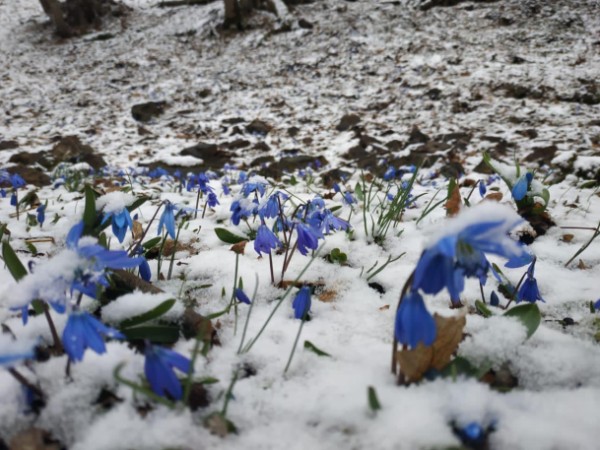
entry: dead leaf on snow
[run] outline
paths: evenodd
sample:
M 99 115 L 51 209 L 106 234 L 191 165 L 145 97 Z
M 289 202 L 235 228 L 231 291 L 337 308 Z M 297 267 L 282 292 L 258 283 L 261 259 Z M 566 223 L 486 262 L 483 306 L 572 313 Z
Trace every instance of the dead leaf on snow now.
M 430 369 L 441 370 L 450 362 L 462 339 L 463 335 L 463 330 L 466 323 L 466 319 L 464 314 L 459 316 L 451 317 L 444 317 L 434 313 L 434 319 L 436 323 L 437 334 L 436 339 L 432 346 L 427 347 L 420 343 L 415 349 L 407 350 L 401 350 L 397 352 L 397 358 L 401 372 L 409 381 L 414 382 L 420 381 L 425 373 Z
M 457 183 L 452 190 L 448 199 L 445 204 L 446 212 L 447 210 L 447 215 L 451 217 L 457 215 L 462 205 L 462 199 L 460 193 L 460 189 Z
M 325 290 L 319 294 L 318 298 L 320 301 L 328 303 L 333 301 L 337 295 L 337 292 L 333 290 Z
M 22 449 L 33 450 L 59 450 L 61 447 L 57 441 L 53 440 L 49 432 L 39 428 L 31 427 L 20 432 L 12 438 L 9 444 L 9 448 L 12 450 Z
M 135 220 L 133 222 L 132 234 L 133 233 L 134 240 L 136 240 L 140 239 L 143 235 L 143 228 L 142 224 L 139 221 Z
M 487 194 L 484 199 L 487 200 L 489 200 L 499 202 L 502 200 L 503 196 L 504 195 L 500 192 L 492 192 L 488 194 Z
M 237 254 L 242 254 L 242 256 L 245 252 L 245 247 L 248 242 L 247 240 L 244 240 L 230 246 L 232 247 L 229 249 Z

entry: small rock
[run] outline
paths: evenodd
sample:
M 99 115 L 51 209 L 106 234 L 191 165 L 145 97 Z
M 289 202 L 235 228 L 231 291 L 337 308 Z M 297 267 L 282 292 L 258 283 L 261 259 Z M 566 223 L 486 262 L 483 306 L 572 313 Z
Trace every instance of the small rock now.
M 271 131 L 273 127 L 267 123 L 258 119 L 256 119 L 246 126 L 246 131 L 250 133 L 265 136 Z
M 4 141 L 0 141 L 0 151 L 5 150 L 9 150 L 14 149 L 19 147 L 19 145 L 17 141 L 13 140 L 8 140 Z
M 18 173 L 28 184 L 32 184 L 39 187 L 45 186 L 50 184 L 51 180 L 49 176 L 43 171 L 39 169 L 34 168 L 27 165 L 18 164 L 18 165 L 13 166 L 6 169 L 10 174 Z
M 52 166 L 55 166 L 62 162 L 77 163 L 84 162 L 88 164 L 96 170 L 97 170 L 107 165 L 102 157 L 96 153 L 94 149 L 90 146 L 82 143 L 77 136 L 67 136 L 61 138 L 55 145 L 50 152 L 53 159 Z
M 307 29 L 313 29 L 314 25 L 310 22 L 303 18 L 300 18 L 298 21 L 298 25 L 300 28 Z
M 410 145 L 418 143 L 425 143 L 429 141 L 430 137 L 420 131 L 419 127 L 416 125 L 414 125 L 410 133 L 408 143 L 407 141 L 407 146 Z
M 142 122 L 149 122 L 154 118 L 159 116 L 166 110 L 167 103 L 163 101 L 159 102 L 148 102 L 134 105 L 131 109 L 131 113 L 133 118 L 137 121 Z
M 222 168 L 225 164 L 230 162 L 232 157 L 230 153 L 220 149 L 217 145 L 203 142 L 200 142 L 193 146 L 184 149 L 179 153 L 182 155 L 192 156 L 201 159 L 205 168 L 216 169 Z
M 340 132 L 347 131 L 360 123 L 361 119 L 357 114 L 345 114 L 340 120 L 340 121 L 336 127 L 336 130 Z

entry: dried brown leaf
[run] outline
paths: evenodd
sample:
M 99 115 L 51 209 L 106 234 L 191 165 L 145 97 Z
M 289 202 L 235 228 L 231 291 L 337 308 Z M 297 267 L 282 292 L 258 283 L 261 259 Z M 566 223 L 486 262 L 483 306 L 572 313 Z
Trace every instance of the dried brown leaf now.
M 452 357 L 463 337 L 463 330 L 466 323 L 466 319 L 464 315 L 452 317 L 445 317 L 435 314 L 434 318 L 436 322 L 437 334 L 436 339 L 433 345 L 433 356 L 430 367 L 439 370 L 443 369 L 450 361 Z
M 457 183 L 450 194 L 448 199 L 445 204 L 446 211 L 448 216 L 455 216 L 459 211 L 462 205 L 462 199 L 460 193 L 460 189 Z
M 561 238 L 562 241 L 565 242 L 569 243 L 573 240 L 574 236 L 573 234 L 563 234 Z
M 397 358 L 401 371 L 409 381 L 415 382 L 420 381 L 425 373 L 430 369 L 441 370 L 450 362 L 462 339 L 463 335 L 463 330 L 466 323 L 465 315 L 450 317 L 444 317 L 434 313 L 434 319 L 436 324 L 437 336 L 432 346 L 426 348 L 421 342 L 415 349 L 407 350 L 401 350 L 397 352 Z
M 248 242 L 249 241 L 244 240 L 232 245 L 230 249 L 232 251 L 236 253 L 237 254 L 242 254 L 242 256 L 245 252 L 245 247 Z
M 12 438 L 9 444 L 9 448 L 12 450 L 22 449 L 33 450 L 59 450 L 61 447 L 57 441 L 53 440 L 49 432 L 39 428 L 31 427 L 20 432 Z
M 380 311 L 389 310 L 390 306 L 391 305 L 387 304 L 382 306 L 379 308 Z
M 134 239 L 135 240 L 136 240 L 140 239 L 143 235 L 143 228 L 142 224 L 138 221 L 134 219 L 133 224 L 132 231 Z
M 415 349 L 407 350 L 401 350 L 397 352 L 397 357 L 402 373 L 411 381 L 418 381 L 422 378 L 424 373 L 431 367 L 431 363 L 433 356 L 433 347 L 425 347 L 421 342 Z
M 318 298 L 320 301 L 328 303 L 333 301 L 337 295 L 337 292 L 333 290 L 325 290 L 319 294 Z
M 487 200 L 489 200 L 499 202 L 503 199 L 503 194 L 500 192 L 490 192 L 490 193 L 486 195 L 484 199 Z

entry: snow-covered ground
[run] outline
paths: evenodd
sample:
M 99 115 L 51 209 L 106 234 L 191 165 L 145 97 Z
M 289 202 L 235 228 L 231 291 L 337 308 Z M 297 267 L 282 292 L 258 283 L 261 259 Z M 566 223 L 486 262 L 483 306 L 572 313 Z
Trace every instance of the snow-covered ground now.
M 102 309 L 102 319 L 112 327 L 173 297 L 178 301 L 164 318 L 177 323 L 188 306 L 206 317 L 227 307 L 237 272 L 248 295 L 257 291 L 244 342 L 257 335 L 285 291 L 271 285 L 268 257 L 259 258 L 250 241 L 239 260 L 213 231 L 223 227 L 242 236 L 249 228 L 231 225 L 230 207 L 241 189 L 236 182 L 240 169 L 272 176 L 284 167 L 302 170 L 313 160 L 309 173 L 268 180 L 271 185 L 307 201 L 320 194 L 355 231 L 328 235 L 300 281 L 320 285 L 288 372 L 283 373 L 299 327 L 288 295 L 250 352 L 238 352 L 249 307 L 213 319 L 220 344 L 196 360 L 195 377 L 219 380 L 207 386 L 209 405 L 194 411 L 160 405 L 114 380 L 114 367 L 123 362 L 122 377 L 143 381 L 144 355 L 124 342 L 109 341 L 105 355 L 88 350 L 65 378 L 66 355 L 16 367 L 47 394 L 46 404 L 37 415 L 24 413 L 26 401 L 17 381 L 6 370 L 0 371 L 0 435 L 6 443 L 32 425 L 47 431 L 68 449 L 166 449 L 449 448 L 461 445 L 453 430 L 475 422 L 490 430 L 487 446 L 502 449 L 597 449 L 597 416 L 600 403 L 600 327 L 588 304 L 599 296 L 600 247 L 595 241 L 567 268 L 565 264 L 591 237 L 600 217 L 597 183 L 600 163 L 600 5 L 594 0 L 464 2 L 454 7 L 420 11 L 418 1 L 383 2 L 327 0 L 296 7 L 289 31 L 268 13 L 256 13 L 245 32 L 221 31 L 221 2 L 195 7 L 159 8 L 147 0 L 127 0 L 131 13 L 88 35 L 63 41 L 54 38 L 37 0 L 0 1 L 0 144 L 14 141 L 0 152 L 1 167 L 50 173 L 41 162 L 62 137 L 76 135 L 112 168 L 96 181 L 99 192 L 132 187 L 130 194 L 152 198 L 134 211 L 145 228 L 162 201 L 193 208 L 197 197 L 168 177 L 125 176 L 117 170 L 140 171 L 142 166 L 169 166 L 196 173 L 211 167 L 219 176 L 210 182 L 221 202 L 181 230 L 172 279 L 157 279 L 157 259 L 150 260 L 153 284 L 165 292 L 125 294 Z M 490 319 L 477 314 L 474 303 L 481 297 L 479 284 L 470 278 L 461 297 L 465 308 L 450 310 L 447 292 L 425 297 L 428 310 L 445 316 L 467 314 L 465 335 L 457 354 L 514 380 L 500 389 L 472 378 L 439 378 L 403 387 L 389 371 L 395 312 L 400 293 L 431 236 L 446 226 L 446 211 L 440 206 L 420 220 L 426 207 L 445 197 L 448 177 L 458 173 L 463 198 L 472 191 L 468 180 L 483 180 L 503 194 L 502 202 L 514 207 L 509 188 L 481 164 L 483 150 L 509 165 L 516 159 L 547 184 L 550 194 L 549 212 L 556 224 L 529 246 L 538 259 L 534 271 L 545 303 L 539 303 L 543 323 L 529 340 L 522 324 L 496 310 Z M 10 230 L 10 241 L 22 261 L 48 267 L 61 256 L 69 229 L 83 217 L 83 192 L 63 187 L 26 185 L 19 197 L 35 190 L 41 204 L 47 202 L 45 225 L 29 225 L 23 212 L 17 221 L 8 196 L 0 201 L 0 222 Z M 347 206 L 328 180 L 334 168 L 346 174 L 341 189 L 354 191 L 364 169 L 382 175 L 389 165 L 422 164 L 412 195 L 421 195 L 379 246 L 365 231 L 362 203 Z M 7 269 L 1 271 L 0 320 L 21 340 L 40 337 L 42 346 L 53 341 L 43 314 L 31 318 L 25 327 L 14 310 L 16 285 Z M 227 404 L 227 416 L 238 432 L 219 438 L 204 425 L 207 416 L 222 409 L 235 373 L 237 377 Z M 138 103 L 165 101 L 163 114 L 141 124 L 132 117 L 131 108 Z M 106 213 L 131 202 L 134 196 L 116 193 L 99 198 Z M 216 144 L 220 156 L 200 159 L 183 150 L 199 143 Z M 296 279 L 312 258 L 296 254 L 284 279 Z M 337 247 L 348 256 L 346 265 L 333 264 L 322 257 Z M 190 356 L 196 340 L 179 339 L 173 349 Z M 104 407 L 96 401 L 103 389 L 122 399 Z M 375 412 L 368 406 L 368 387 L 376 391 L 382 408 Z M 525 268 L 502 270 L 516 286 Z M 370 279 L 371 267 L 404 254 Z M 130 232 L 122 244 L 111 237 L 112 249 L 127 249 L 133 241 Z M 305 340 L 331 355 L 322 357 L 304 348 Z M 268 125 L 268 132 L 251 132 L 253 120 Z M 65 327 L 66 315 L 52 313 L 60 332 Z M 278 282 L 284 254 L 273 257 Z M 498 283 L 490 276 L 484 289 L 487 298 Z M 232 195 L 222 192 L 223 175 L 231 182 Z M 87 297 L 82 306 L 92 312 L 99 306 Z M 476 187 L 470 198 L 472 206 L 482 201 Z M 351 126 L 340 127 L 341 118 L 353 114 Z M 215 161 L 237 166 L 222 173 Z M 148 236 L 157 236 L 157 222 L 153 221 Z M 162 275 L 167 276 L 168 261 L 162 261 Z M 502 266 L 503 258 L 489 257 Z

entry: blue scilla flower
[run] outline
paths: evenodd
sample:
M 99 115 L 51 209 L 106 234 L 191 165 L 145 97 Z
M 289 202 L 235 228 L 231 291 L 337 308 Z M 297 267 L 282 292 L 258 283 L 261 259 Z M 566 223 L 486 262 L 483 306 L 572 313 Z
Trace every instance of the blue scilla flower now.
M 222 190 L 225 195 L 229 195 L 231 192 L 231 190 L 227 182 L 223 181 L 221 185 L 222 186 Z
M 522 257 L 525 251 L 518 243 L 509 237 L 508 232 L 524 220 L 507 206 L 484 202 L 463 212 L 453 219 L 448 220 L 444 229 L 423 252 L 414 272 L 412 290 L 420 289 L 427 294 L 436 294 L 446 287 L 452 300 L 457 301 L 463 289 L 465 277 L 477 277 L 481 283 L 485 283 L 490 265 L 484 253 L 492 253 L 509 259 Z
M 395 178 L 396 176 L 397 171 L 395 167 L 389 165 L 386 171 L 383 176 L 383 178 L 385 181 L 389 181 Z
M 515 200 L 518 201 L 522 200 L 526 196 L 533 178 L 533 174 L 531 172 L 527 172 L 519 178 L 512 188 L 512 195 Z
M 261 252 L 266 254 L 270 254 L 272 249 L 275 249 L 282 246 L 281 242 L 273 232 L 263 223 L 258 228 L 256 236 L 254 243 L 254 248 L 257 253 L 261 256 Z
M 316 229 L 320 230 L 323 234 L 327 235 L 334 231 L 343 230 L 347 230 L 350 226 L 348 222 L 335 216 L 330 210 L 326 209 L 322 211 L 317 211 L 312 214 L 307 221 L 311 225 Z
M 105 353 L 106 349 L 104 341 L 104 337 L 108 337 L 118 339 L 124 339 L 124 336 L 116 330 L 105 325 L 88 313 L 84 312 L 74 312 L 69 315 L 68 320 L 62 335 L 62 340 L 64 348 L 70 359 L 74 361 L 82 361 L 85 350 L 89 348 L 99 354 Z
M 18 200 L 16 192 L 14 192 L 11 194 L 10 201 L 10 205 L 16 207 L 18 203 Z
M 158 235 L 162 234 L 163 227 L 165 228 L 167 233 L 174 240 L 176 236 L 175 225 L 175 214 L 176 208 L 171 202 L 167 201 L 164 204 L 163 212 L 159 220 L 158 229 Z
M 267 183 L 262 179 L 260 177 L 254 176 L 243 184 L 241 192 L 244 197 L 248 197 L 251 193 L 256 193 L 261 197 L 265 195 Z
M 257 206 L 256 199 L 251 200 L 244 198 L 233 201 L 230 207 L 231 214 L 231 220 L 234 225 L 239 225 L 241 220 L 245 220 L 257 212 Z
M 545 301 L 541 296 L 534 273 L 535 265 L 536 260 L 534 259 L 530 265 L 527 271 L 526 277 L 518 291 L 516 299 L 517 303 L 524 300 L 534 304 L 538 300 Z
M 294 318 L 299 319 L 305 320 L 311 307 L 311 292 L 309 287 L 305 286 L 299 290 L 294 299 L 292 303 L 292 306 L 294 310 Z
M 356 198 L 354 198 L 350 192 L 346 191 L 343 192 L 337 183 L 334 183 L 333 186 L 335 192 L 342 194 L 342 199 L 345 204 L 350 205 L 356 203 Z
M 191 368 L 191 361 L 182 355 L 172 350 L 152 345 L 147 342 L 145 350 L 145 363 L 144 372 L 153 392 L 162 397 L 169 397 L 175 400 L 181 400 L 183 393 L 181 384 L 173 369 L 177 369 L 188 375 Z
M 218 200 L 217 195 L 213 192 L 209 192 L 207 198 L 207 203 L 210 208 L 214 208 L 215 206 L 220 204 Z
M 26 185 L 25 181 L 20 175 L 15 173 L 10 176 L 10 182 L 13 188 L 16 189 L 20 188 Z
M 304 223 L 300 222 L 296 224 L 297 238 L 297 245 L 298 249 L 302 255 L 306 255 L 308 253 L 308 249 L 316 250 L 318 246 L 318 240 L 323 237 L 320 231 L 309 225 Z
M 456 426 L 455 430 L 457 433 L 463 444 L 464 444 L 469 448 L 477 449 L 484 448 L 487 433 L 483 426 L 477 422 L 472 422 L 460 428 Z
M 269 197 L 262 207 L 259 208 L 258 212 L 262 217 L 267 218 L 274 218 L 278 216 L 280 211 L 280 202 L 283 203 L 288 197 L 280 192 L 277 192 Z
M 479 180 L 478 185 L 479 193 L 481 197 L 484 197 L 486 195 L 487 189 L 485 183 L 481 180 Z
M 40 225 L 40 226 L 44 223 L 45 219 L 45 213 L 46 205 L 45 204 L 38 206 L 38 208 L 36 210 L 37 215 L 36 216 L 37 221 Z
M 415 348 L 420 343 L 426 346 L 431 346 L 435 340 L 437 334 L 435 321 L 426 308 L 422 297 L 418 292 L 414 291 L 406 295 L 402 300 L 396 314 L 395 323 L 395 337 L 398 342 L 411 348 Z
M 119 211 L 113 211 L 106 213 L 103 219 L 102 224 L 106 223 L 110 219 L 112 223 L 112 229 L 113 233 L 117 238 L 120 244 L 122 243 L 128 230 L 133 228 L 133 222 L 129 212 L 126 207 Z
M 249 304 L 251 304 L 251 300 L 249 298 L 241 288 L 236 288 L 235 291 L 235 295 L 236 299 L 242 303 Z
M 594 312 L 598 311 L 599 309 L 600 311 L 600 299 L 598 299 L 593 305 L 594 309 Z
M 35 356 L 35 349 L 36 341 L 32 340 L 15 340 L 8 334 L 2 333 L 0 336 L 0 367 L 4 367 L 9 368 L 26 359 L 33 359 Z

